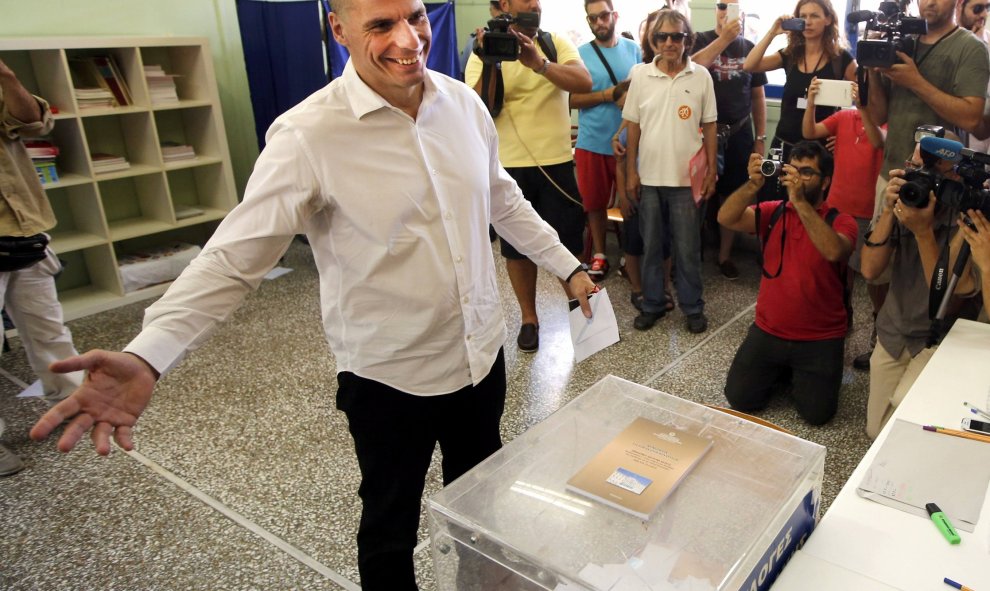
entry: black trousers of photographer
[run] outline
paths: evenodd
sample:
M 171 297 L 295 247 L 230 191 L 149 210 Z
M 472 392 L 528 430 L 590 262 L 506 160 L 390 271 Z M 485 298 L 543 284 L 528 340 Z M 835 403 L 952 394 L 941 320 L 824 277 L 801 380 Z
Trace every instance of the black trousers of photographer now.
M 724 393 L 731 407 L 742 412 L 758 411 L 767 406 L 774 391 L 778 390 L 777 384 L 790 370 L 793 398 L 797 409 L 802 418 L 812 425 L 821 425 L 831 420 L 837 410 L 843 370 L 844 338 L 813 341 L 798 341 L 782 339 L 765 332 L 754 323 L 739 348 L 728 374 Z

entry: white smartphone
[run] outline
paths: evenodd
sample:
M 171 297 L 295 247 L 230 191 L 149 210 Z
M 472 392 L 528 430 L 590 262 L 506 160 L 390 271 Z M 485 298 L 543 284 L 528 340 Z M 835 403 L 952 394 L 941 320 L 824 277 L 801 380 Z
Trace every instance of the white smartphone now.
M 848 107 L 853 105 L 852 90 L 852 82 L 845 80 L 838 80 L 824 79 L 820 81 L 819 91 L 815 98 L 815 102 L 816 106 Z
M 740 15 L 740 9 L 739 4 L 735 3 L 729 3 L 726 7 L 726 23 L 739 19 Z
M 963 430 L 990 436 L 990 422 L 987 422 L 974 419 L 970 419 L 962 419 L 961 426 Z

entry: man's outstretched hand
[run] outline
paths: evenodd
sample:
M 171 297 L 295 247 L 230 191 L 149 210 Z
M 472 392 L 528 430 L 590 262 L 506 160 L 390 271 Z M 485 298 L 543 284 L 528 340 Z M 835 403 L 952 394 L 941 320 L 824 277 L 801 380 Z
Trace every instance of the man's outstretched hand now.
M 110 436 L 125 450 L 133 449 L 133 426 L 150 401 L 158 373 L 146 362 L 134 354 L 93 350 L 81 355 L 52 363 L 50 369 L 58 374 L 82 370 L 87 372 L 83 384 L 70 396 L 56 405 L 40 418 L 30 432 L 31 439 L 44 440 L 64 421 L 68 422 L 58 442 L 58 450 L 65 452 L 71 451 L 89 430 L 97 453 L 107 455 L 111 451 Z

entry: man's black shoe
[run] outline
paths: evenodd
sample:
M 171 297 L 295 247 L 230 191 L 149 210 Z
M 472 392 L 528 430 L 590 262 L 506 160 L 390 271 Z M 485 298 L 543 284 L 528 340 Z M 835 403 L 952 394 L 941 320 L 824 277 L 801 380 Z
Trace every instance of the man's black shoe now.
M 537 324 L 531 323 L 526 323 L 521 326 L 517 339 L 517 344 L 520 351 L 527 353 L 537 352 L 539 345 L 539 328 Z
M 873 352 L 873 348 L 859 355 L 854 358 L 852 364 L 855 369 L 865 371 L 870 371 L 870 362 Z
M 643 311 L 634 320 L 633 325 L 635 329 L 643 331 L 648 330 L 653 327 L 656 322 L 665 316 L 665 312 L 660 312 L 656 313 Z
M 695 334 L 702 333 L 706 331 L 708 327 L 708 321 L 705 315 L 699 312 L 695 314 L 691 314 L 687 316 L 686 326 L 688 331 Z

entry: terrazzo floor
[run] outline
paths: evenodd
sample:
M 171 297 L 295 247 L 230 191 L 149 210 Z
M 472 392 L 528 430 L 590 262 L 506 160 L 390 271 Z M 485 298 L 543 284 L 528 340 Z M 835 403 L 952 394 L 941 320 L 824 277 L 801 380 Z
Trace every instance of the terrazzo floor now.
M 316 274 L 309 248 L 294 242 L 283 263 L 294 271 L 262 285 L 203 348 L 193 353 L 161 381 L 153 402 L 136 428 L 134 454 L 115 450 L 108 458 L 97 457 L 86 440 L 70 455 L 56 452 L 54 441 L 32 442 L 26 433 L 45 408 L 40 401 L 15 397 L 33 378 L 17 338 L 0 361 L 0 414 L 8 425 L 0 441 L 24 459 L 26 470 L 0 481 L 0 590 L 53 589 L 359 589 L 354 539 L 359 517 L 357 464 L 343 415 L 334 409 L 335 366 L 323 339 L 319 313 Z M 718 274 L 712 251 L 705 254 L 705 297 L 710 330 L 700 336 L 687 333 L 681 312 L 670 314 L 647 333 L 633 330 L 628 283 L 613 271 L 605 281 L 618 318 L 621 342 L 577 365 L 573 364 L 564 299 L 557 280 L 543 272 L 538 282 L 542 348 L 535 354 L 520 354 L 513 345 L 520 315 L 502 267 L 499 280 L 510 338 L 505 350 L 509 389 L 502 429 L 506 442 L 542 420 L 608 373 L 698 402 L 725 405 L 721 392 L 732 357 L 752 320 L 759 275 L 753 252 L 739 247 L 736 258 L 743 276 L 731 283 Z M 856 284 L 854 328 L 847 342 L 846 371 L 837 418 L 824 427 L 806 426 L 783 395 L 758 415 L 828 449 L 823 494 L 824 511 L 870 445 L 863 432 L 868 375 L 851 369 L 851 359 L 866 347 L 871 325 L 864 286 Z M 120 349 L 137 333 L 146 301 L 70 322 L 77 349 Z M 415 563 L 421 590 L 435 590 L 425 516 Z M 439 464 L 436 456 L 427 481 L 427 495 L 440 489 Z M 612 241 L 609 252 L 615 264 L 618 250 Z

